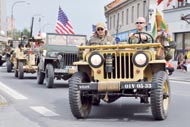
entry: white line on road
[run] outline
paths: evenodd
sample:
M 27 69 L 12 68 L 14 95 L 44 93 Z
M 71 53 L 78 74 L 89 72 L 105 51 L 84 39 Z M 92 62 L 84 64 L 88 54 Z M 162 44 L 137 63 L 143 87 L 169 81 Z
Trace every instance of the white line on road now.
M 28 98 L 21 94 L 12 89 L 1 82 L 0 83 L 0 90 L 4 91 L 5 92 L 12 97 L 18 100 L 27 100 Z
M 173 82 L 181 84 L 181 83 L 185 84 L 189 84 L 189 82 L 185 81 L 181 81 L 173 80 L 169 82 Z
M 44 116 L 47 116 L 49 117 L 52 116 L 50 117 L 54 116 L 58 116 L 60 115 L 50 110 L 45 107 L 41 106 L 31 106 L 30 108 L 40 114 Z

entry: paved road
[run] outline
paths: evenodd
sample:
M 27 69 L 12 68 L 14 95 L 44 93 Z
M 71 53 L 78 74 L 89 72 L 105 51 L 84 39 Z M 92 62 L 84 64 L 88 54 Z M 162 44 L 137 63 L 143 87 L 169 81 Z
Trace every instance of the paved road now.
M 84 120 L 78 120 L 73 117 L 70 110 L 68 99 L 68 85 L 56 82 L 56 89 L 48 89 L 43 85 L 37 85 L 36 82 L 35 75 L 30 74 L 26 75 L 26 79 L 20 80 L 14 78 L 13 73 L 7 73 L 5 68 L 0 68 L 0 85 L 2 88 L 2 84 L 8 87 L 6 90 L 9 91 L 9 94 L 4 91 L 0 90 L 1 95 L 8 101 L 6 105 L 0 105 L 0 127 L 25 127 L 23 126 L 32 127 L 63 127 L 67 126 L 74 127 L 86 127 L 84 126 L 93 127 L 121 127 L 125 126 L 130 127 L 177 127 L 181 126 L 185 127 L 189 127 L 190 123 L 189 119 L 190 117 L 189 109 L 190 103 L 190 93 L 189 95 L 190 87 L 189 82 L 183 81 L 172 80 L 171 83 L 172 98 L 170 108 L 169 114 L 168 118 L 164 121 L 154 121 L 151 114 L 150 110 L 150 106 L 145 104 L 139 104 L 139 99 L 129 98 L 122 98 L 111 104 L 107 104 L 101 101 L 101 105 L 97 107 L 93 107 L 89 118 Z M 188 73 L 183 73 L 176 71 L 173 76 L 169 77 L 172 79 L 179 78 L 180 74 L 182 79 Z M 10 88 L 15 91 L 8 90 Z
M 180 81 L 190 82 L 190 65 L 188 65 L 188 70 L 189 71 L 185 72 L 181 70 L 178 70 L 176 69 L 177 65 L 177 61 L 172 61 L 173 66 L 174 64 L 175 70 L 171 76 L 170 77 L 171 80 Z

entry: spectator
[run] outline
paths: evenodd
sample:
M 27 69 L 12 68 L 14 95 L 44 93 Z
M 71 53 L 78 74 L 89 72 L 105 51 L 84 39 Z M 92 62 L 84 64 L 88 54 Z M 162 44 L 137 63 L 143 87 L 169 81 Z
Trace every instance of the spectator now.
M 177 65 L 177 69 L 179 69 L 183 70 L 187 72 L 187 55 L 183 56 L 183 55 L 184 54 L 180 53 L 177 60 L 178 60 Z

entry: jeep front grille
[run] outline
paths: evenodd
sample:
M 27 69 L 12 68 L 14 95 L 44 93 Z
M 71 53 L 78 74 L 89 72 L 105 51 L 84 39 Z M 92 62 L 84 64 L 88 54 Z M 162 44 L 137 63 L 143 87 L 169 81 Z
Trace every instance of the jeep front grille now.
M 112 55 L 112 72 L 107 72 L 106 69 L 106 61 L 104 64 L 104 79 L 132 79 L 134 77 L 133 70 L 134 70 L 132 62 L 132 58 L 133 54 L 131 53 L 119 53 L 117 54 L 115 53 L 110 54 Z M 104 54 L 104 58 L 106 58 L 106 55 L 109 55 L 107 54 Z
M 64 65 L 67 66 L 71 66 L 74 64 L 72 63 L 78 61 L 77 54 L 71 53 L 66 53 L 66 55 L 65 53 L 63 57 L 64 59 Z

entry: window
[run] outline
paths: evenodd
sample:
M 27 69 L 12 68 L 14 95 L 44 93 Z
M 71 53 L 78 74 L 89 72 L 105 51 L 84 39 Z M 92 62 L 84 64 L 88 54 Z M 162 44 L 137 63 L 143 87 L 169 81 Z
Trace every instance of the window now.
M 137 19 L 139 17 L 140 9 L 140 3 L 138 3 L 137 6 Z
M 120 22 L 119 18 L 120 20 L 120 13 L 118 13 L 117 16 L 117 25 L 116 23 L 117 29 L 118 29 Z
M 124 24 L 124 11 L 122 11 L 122 23 L 121 21 L 122 25 L 121 23 L 122 27 Z
M 111 26 L 109 28 L 111 31 L 112 27 L 112 17 L 110 15 L 110 20 L 109 24 L 110 22 L 109 26 Z
M 188 48 L 186 47 L 190 48 L 190 33 L 186 33 L 185 32 L 184 37 L 185 48 Z
M 126 25 L 128 25 L 128 21 L 129 17 L 128 19 L 129 15 L 129 10 L 127 8 L 126 13 Z
M 146 6 L 146 2 L 143 2 L 143 17 L 145 17 Z
M 182 48 L 183 40 L 183 34 L 182 33 L 178 33 L 177 35 L 176 33 L 176 43 L 177 41 L 176 49 L 184 49 Z
M 115 16 L 114 14 L 113 21 L 113 28 L 115 28 Z
M 186 6 L 186 5 L 190 4 L 190 0 L 184 0 L 182 1 L 178 1 L 178 7 Z
M 134 6 L 132 6 L 131 19 L 131 23 L 134 23 Z

